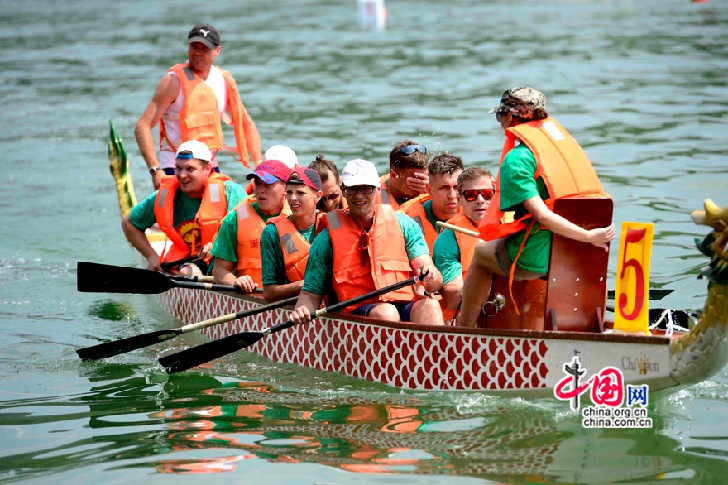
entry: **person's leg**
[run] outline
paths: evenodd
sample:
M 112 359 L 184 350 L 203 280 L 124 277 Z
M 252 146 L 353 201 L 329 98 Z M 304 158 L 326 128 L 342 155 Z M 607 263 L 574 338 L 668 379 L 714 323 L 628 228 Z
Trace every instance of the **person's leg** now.
M 367 316 L 384 320 L 393 321 L 400 321 L 400 315 L 398 309 L 393 305 L 389 303 L 380 303 L 371 308 Z
M 206 273 L 196 264 L 192 263 L 187 263 L 179 266 L 179 274 L 187 276 L 202 276 Z
M 462 290 L 462 303 L 458 322 L 458 326 L 471 327 L 476 327 L 478 317 L 491 292 L 493 273 L 505 275 L 504 269 L 500 266 L 497 255 L 499 245 L 504 243 L 503 238 L 492 241 L 480 241 L 476 246 L 470 267 L 465 278 Z
M 401 320 L 419 324 L 436 325 L 444 325 L 444 321 L 441 307 L 438 300 L 427 298 L 410 302 L 401 313 Z

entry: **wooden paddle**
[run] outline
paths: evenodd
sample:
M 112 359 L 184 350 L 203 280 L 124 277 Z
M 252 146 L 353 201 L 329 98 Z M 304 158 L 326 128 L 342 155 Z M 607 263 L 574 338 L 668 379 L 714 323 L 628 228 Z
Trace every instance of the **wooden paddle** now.
M 221 357 L 254 344 L 265 336 L 293 326 L 294 324 L 290 319 L 284 322 L 274 325 L 259 332 L 242 332 L 173 354 L 160 358 L 159 362 L 169 374 L 180 372 Z M 327 307 L 314 312 L 313 319 L 335 312 L 370 299 L 418 282 L 426 276 L 428 272 L 394 284 Z
M 121 267 L 90 262 L 78 262 L 77 269 L 77 291 L 86 292 L 125 293 L 146 294 L 156 294 L 164 292 L 172 288 L 183 288 L 213 291 L 223 291 L 239 293 L 245 293 L 242 289 L 236 286 L 223 285 L 175 279 L 163 273 L 139 268 Z
M 170 278 L 176 281 L 182 281 L 203 282 L 213 283 L 215 277 L 206 275 L 204 276 L 182 275 L 169 275 Z
M 267 305 L 226 315 L 187 325 L 177 329 L 167 329 L 143 334 L 76 350 L 80 358 L 86 360 L 96 360 L 113 356 L 149 346 L 174 338 L 182 334 L 254 315 L 295 303 L 297 299 L 296 296 Z
M 478 238 L 481 236 L 478 232 L 450 224 L 445 222 L 437 221 L 436 224 L 441 227 L 450 229 L 454 231 L 474 237 Z M 675 291 L 671 289 L 649 289 L 649 300 L 660 300 Z M 614 299 L 615 295 L 615 290 L 608 290 L 608 299 Z

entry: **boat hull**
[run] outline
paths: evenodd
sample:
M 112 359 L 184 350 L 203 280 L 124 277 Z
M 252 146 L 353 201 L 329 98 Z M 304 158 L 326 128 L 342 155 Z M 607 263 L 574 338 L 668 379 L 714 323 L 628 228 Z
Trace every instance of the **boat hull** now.
M 577 354 L 586 373 L 585 379 L 607 367 L 615 367 L 622 371 L 625 384 L 648 384 L 653 391 L 674 386 L 679 383 L 670 376 L 670 337 L 510 330 L 469 329 L 393 323 L 338 314 L 330 318 L 322 318 L 312 324 L 294 327 L 262 339 L 246 349 L 277 362 L 294 364 L 337 373 L 405 389 L 444 391 L 481 391 L 540 395 L 553 393 L 554 386 L 566 377 L 564 366 Z M 254 308 L 262 304 L 262 300 L 186 289 L 173 289 L 156 297 L 163 308 L 186 324 Z M 201 330 L 207 338 L 216 339 L 243 332 L 259 332 L 288 318 L 289 309 L 279 309 Z

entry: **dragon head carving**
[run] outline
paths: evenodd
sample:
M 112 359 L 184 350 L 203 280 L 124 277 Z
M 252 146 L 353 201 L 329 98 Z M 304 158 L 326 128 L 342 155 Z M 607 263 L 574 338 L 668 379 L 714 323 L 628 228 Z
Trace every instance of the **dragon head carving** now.
M 702 241 L 696 238 L 696 244 L 698 248 L 702 253 L 711 258 L 709 266 L 703 271 L 703 275 L 712 281 L 720 284 L 724 284 L 728 283 L 728 252 L 725 250 L 728 242 L 728 206 L 722 209 L 718 206 L 710 199 L 706 199 L 704 203 L 705 210 L 693 211 L 691 217 L 696 224 L 708 225 L 713 228 L 713 232 L 708 234 Z

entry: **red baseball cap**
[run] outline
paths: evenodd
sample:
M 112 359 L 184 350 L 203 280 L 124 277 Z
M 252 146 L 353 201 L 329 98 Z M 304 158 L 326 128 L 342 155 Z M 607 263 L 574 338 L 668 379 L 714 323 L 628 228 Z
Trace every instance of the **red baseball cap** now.
M 317 191 L 321 190 L 322 186 L 321 178 L 316 170 L 306 167 L 298 167 L 292 171 L 287 183 L 297 185 L 305 185 Z
M 286 182 L 290 176 L 291 170 L 282 162 L 278 160 L 265 160 L 254 169 L 256 170 L 245 177 L 249 180 L 255 177 L 258 178 L 266 184 L 270 185 L 276 182 L 281 181 Z

